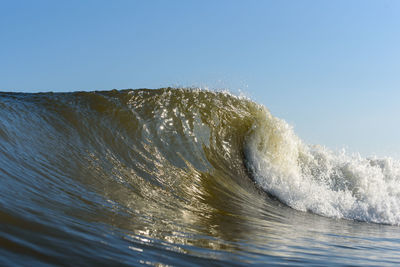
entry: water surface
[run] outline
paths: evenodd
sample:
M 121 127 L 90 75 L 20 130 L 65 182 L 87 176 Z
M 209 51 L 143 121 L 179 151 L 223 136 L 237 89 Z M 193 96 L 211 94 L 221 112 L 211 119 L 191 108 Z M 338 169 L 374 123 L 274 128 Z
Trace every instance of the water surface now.
M 303 265 L 394 265 L 400 263 L 400 162 L 392 158 L 368 159 L 332 152 L 323 147 L 305 145 L 284 121 L 273 117 L 265 107 L 247 99 L 210 91 L 166 88 L 155 90 L 27 94 L 0 92 L 0 264 L 8 266 L 57 265 L 175 265 L 179 266 L 214 265 L 262 265 L 266 264 Z

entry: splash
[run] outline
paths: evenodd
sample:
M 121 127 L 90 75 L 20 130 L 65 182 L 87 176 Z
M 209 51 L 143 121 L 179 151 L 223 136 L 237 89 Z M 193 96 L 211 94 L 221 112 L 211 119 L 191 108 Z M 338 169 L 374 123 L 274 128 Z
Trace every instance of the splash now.
M 257 113 L 256 119 L 246 139 L 244 149 L 248 167 L 251 171 L 254 179 L 263 189 L 294 209 L 312 212 L 324 216 L 349 219 L 384 224 L 400 225 L 400 162 L 391 158 L 363 158 L 358 155 L 348 155 L 344 152 L 334 152 L 322 146 L 312 146 L 304 144 L 294 133 L 292 127 L 282 120 L 274 117 L 264 108 Z

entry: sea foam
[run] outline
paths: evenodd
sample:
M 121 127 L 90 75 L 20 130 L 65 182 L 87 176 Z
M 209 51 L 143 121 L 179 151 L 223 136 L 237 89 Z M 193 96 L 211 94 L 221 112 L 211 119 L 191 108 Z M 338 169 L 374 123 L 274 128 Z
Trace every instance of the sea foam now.
M 294 133 L 292 127 L 282 120 L 271 115 L 265 108 L 261 108 L 256 117 L 255 122 L 246 140 L 244 149 L 247 167 L 251 170 L 254 179 L 264 190 L 292 208 L 302 211 L 309 211 L 324 216 L 349 219 L 377 223 L 400 225 L 400 161 L 390 158 L 363 158 L 358 155 L 348 155 L 345 151 L 335 152 L 321 146 L 313 146 L 304 144 Z

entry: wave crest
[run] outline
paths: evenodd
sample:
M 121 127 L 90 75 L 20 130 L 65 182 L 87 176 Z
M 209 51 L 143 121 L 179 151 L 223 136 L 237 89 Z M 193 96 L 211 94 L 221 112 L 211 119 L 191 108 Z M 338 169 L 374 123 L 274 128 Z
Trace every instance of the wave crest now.
M 244 149 L 248 167 L 251 171 L 255 180 L 264 190 L 273 195 L 292 208 L 303 211 L 308 211 L 324 216 L 357 220 L 361 221 L 396 225 L 400 225 L 400 162 L 391 158 L 375 159 L 362 158 L 358 155 L 348 155 L 344 152 L 334 152 L 322 146 L 312 146 L 304 144 L 294 133 L 292 128 L 285 122 L 270 115 L 268 111 L 262 111 L 252 128 L 251 132 L 247 138 Z

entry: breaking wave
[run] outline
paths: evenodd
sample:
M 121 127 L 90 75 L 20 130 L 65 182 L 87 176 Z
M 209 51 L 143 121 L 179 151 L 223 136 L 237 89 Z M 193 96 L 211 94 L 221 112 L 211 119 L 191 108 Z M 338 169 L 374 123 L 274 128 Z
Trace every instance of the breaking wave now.
M 11 263 L 26 262 L 21 255 L 30 258 L 29 262 L 62 263 L 65 259 L 72 263 L 89 263 L 126 262 L 135 252 L 141 255 L 139 263 L 148 261 L 175 264 L 175 254 L 193 256 L 202 264 L 202 254 L 214 259 L 222 257 L 211 253 L 220 250 L 236 251 L 240 256 L 239 240 L 247 239 L 250 231 L 267 221 L 282 225 L 293 209 L 329 217 L 395 225 L 400 225 L 400 161 L 389 158 L 370 159 L 333 152 L 321 146 L 311 146 L 303 143 L 286 122 L 273 116 L 265 107 L 245 98 L 233 96 L 228 93 L 202 90 L 165 88 L 156 90 L 124 90 L 120 91 L 30 94 L 16 93 L 0 93 L 0 219 L 3 228 L 0 237 L 2 262 L 6 264 L 11 255 L 17 255 Z M 149 254 L 142 254 L 149 246 L 153 249 Z M 161 257 L 154 248 L 165 250 Z

